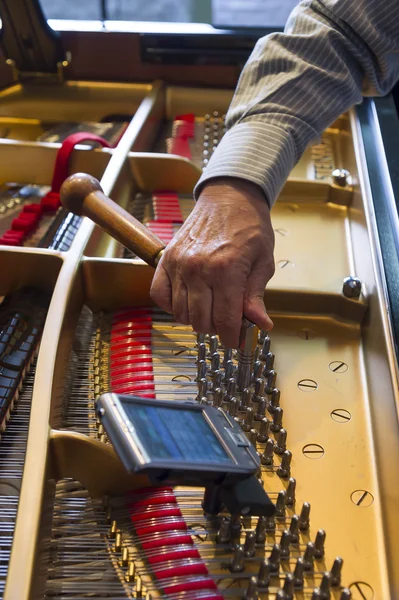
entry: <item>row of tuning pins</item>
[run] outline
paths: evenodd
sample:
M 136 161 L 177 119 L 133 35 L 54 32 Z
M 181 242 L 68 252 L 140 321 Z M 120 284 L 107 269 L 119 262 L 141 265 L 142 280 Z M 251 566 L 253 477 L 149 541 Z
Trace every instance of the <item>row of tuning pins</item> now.
M 276 386 L 277 373 L 274 369 L 274 355 L 271 351 L 271 341 L 269 336 L 261 331 L 251 361 L 251 373 L 244 389 L 239 390 L 240 354 L 230 349 L 224 349 L 222 359 L 219 349 L 218 337 L 214 335 L 197 334 L 197 367 L 198 401 L 222 408 L 239 423 L 253 445 L 259 451 L 262 465 L 273 469 L 276 455 L 280 456 L 281 460 L 276 468 L 277 474 L 283 479 L 290 478 L 292 454 L 287 448 L 287 432 L 283 426 L 283 410 L 280 405 L 280 391 Z
M 208 165 L 209 160 L 219 144 L 221 138 L 226 131 L 225 120 L 225 115 L 220 115 L 218 111 L 214 111 L 212 114 L 206 114 L 204 117 L 204 132 L 203 139 L 202 162 L 202 167 L 204 168 Z

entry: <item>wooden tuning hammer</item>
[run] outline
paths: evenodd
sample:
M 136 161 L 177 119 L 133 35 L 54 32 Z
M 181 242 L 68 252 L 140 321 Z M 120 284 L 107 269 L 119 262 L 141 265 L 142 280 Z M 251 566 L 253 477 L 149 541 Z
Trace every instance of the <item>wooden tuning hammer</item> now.
M 135 218 L 104 194 L 97 179 L 87 174 L 77 173 L 67 178 L 61 187 L 60 194 L 62 204 L 69 211 L 77 215 L 88 217 L 119 242 L 152 267 L 156 268 L 165 247 L 163 241 Z

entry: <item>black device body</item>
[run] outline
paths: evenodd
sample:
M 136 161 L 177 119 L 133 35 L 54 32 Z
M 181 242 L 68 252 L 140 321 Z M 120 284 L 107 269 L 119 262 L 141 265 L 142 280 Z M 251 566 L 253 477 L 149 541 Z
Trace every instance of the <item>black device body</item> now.
M 263 488 L 256 475 L 260 467 L 259 455 L 243 433 L 238 423 L 222 410 L 215 407 L 194 402 L 166 401 L 107 393 L 99 397 L 96 406 L 97 413 L 124 466 L 130 473 L 146 474 L 152 484 L 188 485 L 206 488 L 203 505 L 205 511 L 211 514 L 218 514 L 225 506 L 232 514 L 273 515 L 275 508 Z

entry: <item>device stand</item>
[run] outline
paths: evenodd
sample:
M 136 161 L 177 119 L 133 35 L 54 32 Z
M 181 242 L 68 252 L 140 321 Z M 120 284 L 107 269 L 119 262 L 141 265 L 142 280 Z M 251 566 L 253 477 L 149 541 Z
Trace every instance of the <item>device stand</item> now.
M 231 515 L 267 516 L 268 517 L 273 515 L 276 509 L 256 476 L 255 475 L 232 485 L 222 485 L 210 484 L 206 486 L 202 505 L 205 512 L 211 515 L 216 515 L 220 513 L 224 506 Z

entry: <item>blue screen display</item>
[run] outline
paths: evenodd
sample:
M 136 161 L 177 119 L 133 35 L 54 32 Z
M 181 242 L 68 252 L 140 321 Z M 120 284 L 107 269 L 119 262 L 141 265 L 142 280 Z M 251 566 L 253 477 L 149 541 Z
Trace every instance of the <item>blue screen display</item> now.
M 154 406 L 127 402 L 122 405 L 126 413 L 133 425 L 139 438 L 151 459 L 160 459 L 199 463 L 208 463 L 233 462 L 219 441 L 206 420 L 202 412 L 186 409 L 170 408 L 163 406 Z

